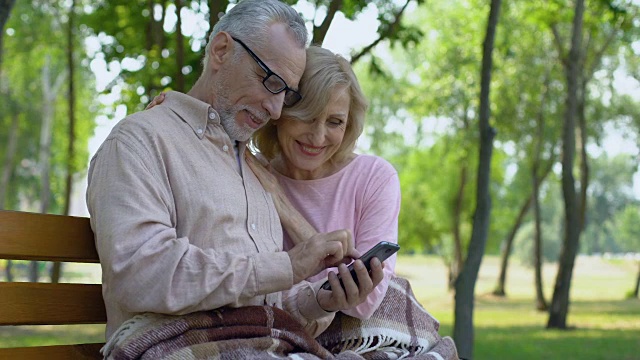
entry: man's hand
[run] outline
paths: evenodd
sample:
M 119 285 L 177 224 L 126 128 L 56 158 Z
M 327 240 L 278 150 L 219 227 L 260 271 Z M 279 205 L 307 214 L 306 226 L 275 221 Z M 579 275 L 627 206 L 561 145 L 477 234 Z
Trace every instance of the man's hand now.
M 345 257 L 349 244 L 353 242 L 350 230 L 338 230 L 328 233 L 318 233 L 307 240 L 296 245 L 287 252 L 290 258 L 293 270 L 294 284 L 299 282 L 310 276 L 314 275 L 332 265 L 342 262 Z
M 377 258 L 373 258 L 370 263 L 371 265 L 371 273 L 367 272 L 366 268 L 361 260 L 356 260 L 354 266 L 358 280 L 358 285 L 354 280 L 346 265 L 341 264 L 338 268 L 342 282 L 342 287 L 340 284 L 340 280 L 334 272 L 330 272 L 328 278 L 331 285 L 331 290 L 326 290 L 320 289 L 317 295 L 318 302 L 323 309 L 330 312 L 344 310 L 352 308 L 364 302 L 373 289 L 383 280 L 384 275 L 383 270 L 384 266 Z

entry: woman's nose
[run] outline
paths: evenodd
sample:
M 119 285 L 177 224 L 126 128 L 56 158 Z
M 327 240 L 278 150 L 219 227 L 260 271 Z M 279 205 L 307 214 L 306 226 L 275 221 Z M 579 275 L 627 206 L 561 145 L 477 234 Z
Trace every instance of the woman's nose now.
M 324 141 L 326 133 L 326 129 L 324 125 L 324 122 L 317 120 L 313 122 L 311 130 L 311 137 L 313 140 L 313 144 L 316 145 L 321 145 Z

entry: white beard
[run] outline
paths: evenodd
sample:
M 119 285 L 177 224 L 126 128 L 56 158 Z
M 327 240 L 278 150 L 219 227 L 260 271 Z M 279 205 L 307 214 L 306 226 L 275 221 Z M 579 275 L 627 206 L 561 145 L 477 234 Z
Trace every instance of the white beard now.
M 222 102 L 227 104 L 219 104 L 219 101 L 216 101 L 216 108 L 218 110 L 221 120 L 221 124 L 231 140 L 244 142 L 248 140 L 255 131 L 256 130 L 245 124 L 241 126 L 236 122 L 236 117 L 238 113 L 246 108 L 246 106 L 239 105 L 229 106 L 225 98 Z
M 232 105 L 229 99 L 224 96 L 226 87 L 224 85 L 227 78 L 223 77 L 220 81 L 215 83 L 213 86 L 214 93 L 217 94 L 213 106 L 219 114 L 221 119 L 220 121 L 223 128 L 229 136 L 231 140 L 243 142 L 248 140 L 256 130 L 245 124 L 239 125 L 236 121 L 236 116 L 243 110 L 249 110 L 249 107 L 245 105 Z M 261 114 L 258 112 L 254 111 L 253 114 Z

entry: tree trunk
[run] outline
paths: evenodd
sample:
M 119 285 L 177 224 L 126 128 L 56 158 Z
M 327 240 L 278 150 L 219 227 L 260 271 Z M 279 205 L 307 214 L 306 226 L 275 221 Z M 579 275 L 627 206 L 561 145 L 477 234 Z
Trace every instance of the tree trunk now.
M 17 151 L 17 147 L 19 135 L 19 116 L 16 111 L 12 111 L 12 120 L 10 130 L 8 136 L 8 140 L 3 165 L 2 176 L 0 179 L 0 209 L 5 209 L 5 204 L 7 192 L 14 167 L 15 156 Z
M 12 115 L 12 120 L 11 127 L 8 138 L 7 148 L 0 178 L 0 209 L 4 209 L 7 189 L 13 170 L 13 163 L 17 147 L 18 129 L 18 125 L 19 119 L 17 111 L 11 111 Z M 0 0 L 0 93 L 5 101 L 10 104 L 12 103 L 11 94 L 10 90 L 3 85 L 3 72 L 2 64 L 4 51 L 3 42 L 5 30 L 4 29 L 10 15 L 12 9 L 15 4 L 15 0 Z M 7 276 L 10 276 L 10 265 L 8 265 L 7 271 Z
M 505 245 L 501 254 L 501 262 L 500 273 L 496 287 L 492 294 L 499 296 L 506 296 L 505 289 L 506 276 L 508 264 L 514 239 L 529 209 L 532 202 L 533 195 L 529 195 L 521 207 L 517 217 L 509 232 L 505 241 Z
M 548 305 L 544 297 L 542 272 L 543 262 L 543 244 L 541 224 L 542 220 L 540 205 L 540 185 L 543 179 L 550 173 L 554 163 L 554 158 L 553 153 L 550 157 L 548 165 L 543 175 L 539 179 L 539 171 L 543 150 L 545 119 L 544 112 L 550 81 L 550 73 L 547 71 L 541 96 L 539 110 L 537 118 L 537 138 L 535 152 L 535 156 L 532 168 L 533 187 L 534 223 L 535 228 L 534 233 L 534 285 L 536 293 L 536 309 L 540 311 L 544 311 L 548 310 Z
M 67 29 L 67 71 L 69 75 L 69 79 L 67 92 L 69 124 L 68 131 L 67 163 L 64 211 L 64 215 L 70 215 L 71 197 L 73 190 L 73 176 L 75 171 L 74 167 L 75 151 L 74 145 L 75 141 L 75 85 L 74 44 L 74 36 L 73 36 L 75 16 L 75 0 L 71 0 L 69 12 L 69 17 Z M 50 276 L 52 283 L 58 283 L 62 272 L 62 262 L 53 262 L 51 269 Z
M 540 212 L 536 215 L 538 218 L 540 225 L 535 225 L 541 227 L 541 215 L 539 207 L 539 189 L 540 185 L 544 182 L 547 176 L 551 173 L 553 166 L 555 162 L 555 157 L 556 156 L 552 155 L 547 164 L 547 166 L 544 170 L 543 174 L 536 180 L 538 194 L 535 193 L 535 188 L 532 197 L 532 201 L 537 202 L 538 209 L 533 211 L 537 211 Z M 539 279 L 536 277 L 536 286 L 539 286 L 542 290 L 542 279 L 541 275 L 542 271 L 542 243 L 541 228 L 536 231 L 540 234 L 540 238 L 534 239 L 534 246 L 540 248 L 536 252 L 539 256 L 540 260 L 539 265 L 535 271 L 538 272 Z M 540 242 L 537 245 L 535 242 Z M 538 261 L 534 261 L 537 263 Z
M 536 175 L 538 165 L 533 168 L 534 173 L 533 176 L 533 182 L 534 192 L 532 197 L 533 201 L 535 230 L 534 237 L 534 264 L 535 280 L 534 280 L 536 295 L 536 309 L 540 311 L 545 311 L 549 308 L 544 297 L 543 289 L 542 270 L 542 245 L 541 222 L 541 212 L 539 202 L 539 182 Z
M 146 29 L 145 48 L 146 50 L 150 50 L 153 44 L 153 32 L 156 30 L 154 24 L 155 23 L 154 16 L 154 12 L 155 0 L 151 0 L 147 2 L 148 6 L 147 10 L 149 11 L 150 15 L 149 21 L 146 25 Z
M 5 273 L 6 281 L 9 282 L 13 282 L 12 266 L 12 262 L 11 260 L 7 260 L 6 262 Z
M 181 30 L 182 25 L 181 10 L 183 6 L 182 0 L 176 0 L 175 2 L 177 15 L 176 32 L 176 75 L 175 90 L 181 92 L 185 93 L 185 77 L 182 71 L 185 65 L 184 44 L 184 37 Z
M 343 0 L 335 0 L 330 2 L 327 12 L 327 14 L 324 19 L 320 26 L 314 26 L 313 29 L 312 44 L 320 46 L 323 44 L 325 38 L 329 28 L 334 18 L 336 13 L 341 9 L 343 4 Z
M 474 295 L 477 278 L 484 253 L 489 229 L 491 212 L 490 175 L 493 140 L 496 131 L 489 125 L 490 113 L 490 92 L 492 65 L 492 53 L 501 4 L 501 0 L 492 0 L 487 25 L 486 36 L 483 45 L 479 115 L 480 148 L 479 155 L 476 202 L 476 208 L 474 216 L 472 234 L 466 260 L 462 270 L 456 282 L 454 330 L 453 335 L 461 358 L 472 359 L 474 338 L 473 323 Z
M 9 134 L 6 153 L 3 168 L 2 177 L 0 180 L 0 209 L 4 209 L 5 207 L 6 196 L 9 183 L 12 173 L 19 135 L 19 117 L 17 112 L 12 112 L 12 122 Z M 7 282 L 13 282 L 12 265 L 12 261 L 7 259 L 5 270 L 5 275 Z
M 208 0 L 209 14 L 209 30 L 207 34 L 207 42 L 209 39 L 209 37 L 214 27 L 218 23 L 219 17 L 225 13 L 227 8 L 229 4 L 229 0 Z
M 8 20 L 12 9 L 15 4 L 15 0 L 0 0 L 0 74 L 1 74 L 3 55 L 3 44 L 4 34 L 5 30 L 4 29 L 6 24 Z
M 165 48 L 165 37 L 163 27 L 165 19 L 166 13 L 166 0 L 161 1 L 153 0 L 149 0 L 148 3 L 148 7 L 147 9 L 150 13 L 149 21 L 146 25 L 146 29 L 145 48 L 148 51 L 152 49 L 154 45 L 158 45 L 161 49 Z M 155 19 L 155 9 L 156 5 L 160 5 L 162 7 L 162 11 L 161 18 L 158 20 Z
M 587 148 L 587 141 L 588 137 L 586 125 L 585 108 L 586 86 L 586 82 L 583 78 L 579 78 L 580 90 L 578 93 L 578 109 L 577 113 L 578 125 L 578 134 L 580 154 L 580 186 L 579 213 L 580 231 L 582 232 L 586 227 L 587 197 L 587 192 L 589 181 L 589 170 Z
M 65 78 L 65 73 L 60 73 L 53 84 L 51 81 L 50 57 L 46 55 L 45 64 L 42 71 L 42 90 L 43 94 L 42 113 L 42 124 L 40 136 L 39 155 L 39 167 L 41 179 L 41 190 L 40 195 L 41 205 L 40 210 L 42 214 L 48 211 L 50 196 L 50 181 L 49 177 L 50 165 L 52 130 L 55 111 L 55 103 L 59 90 L 62 85 Z
M 532 193 L 523 204 L 511 230 L 505 241 L 505 246 L 502 252 L 501 268 L 498 282 L 494 291 L 493 294 L 499 296 L 506 296 L 505 286 L 506 280 L 506 275 L 513 242 L 520 226 L 531 204 L 538 199 L 534 188 Z M 536 184 L 539 186 L 546 178 L 550 174 L 553 167 L 555 156 L 551 155 L 547 166 L 542 174 L 538 174 L 539 162 L 539 157 L 541 154 L 541 143 L 538 143 L 539 149 L 537 149 L 536 168 L 533 172 L 534 185 Z M 541 110 L 539 116 L 538 122 L 543 122 L 543 112 Z M 544 102 L 544 95 L 540 105 L 542 109 Z M 539 134 L 539 139 L 542 139 L 543 134 Z M 535 242 L 535 236 L 534 239 L 534 249 L 536 245 Z
M 542 150 L 542 146 L 544 135 L 544 123 L 543 110 L 544 96 L 547 88 L 545 85 L 545 90 L 542 96 L 543 98 L 537 122 L 537 140 L 534 161 L 532 167 L 533 191 L 532 198 L 534 213 L 534 222 L 535 226 L 534 235 L 534 264 L 535 280 L 534 280 L 536 295 L 536 309 L 542 311 L 547 310 L 548 306 L 544 297 L 542 281 L 542 245 L 541 222 L 541 213 L 539 201 L 540 193 L 540 183 L 538 179 L 538 175 Z
M 163 25 L 165 21 L 167 4 L 166 0 L 157 1 L 155 0 L 150 0 L 148 10 L 150 11 L 151 15 L 146 26 L 148 32 L 146 35 L 145 49 L 149 53 L 152 49 L 157 48 L 159 51 L 166 48 L 166 37 L 163 29 Z M 146 91 L 146 95 L 151 99 L 158 93 L 157 78 L 152 76 L 148 78 L 144 85 Z M 161 6 L 161 18 L 157 21 L 154 15 L 155 11 L 154 10 L 157 6 Z
M 42 71 L 42 91 L 43 95 L 42 104 L 42 124 L 40 136 L 39 151 L 39 171 L 41 180 L 40 197 L 40 213 L 47 213 L 49 207 L 50 195 L 50 181 L 49 177 L 50 165 L 52 129 L 55 110 L 55 103 L 60 87 L 61 87 L 65 77 L 64 73 L 59 74 L 54 83 L 51 83 L 50 64 L 50 57 L 46 56 L 44 65 Z M 37 261 L 32 261 L 30 266 L 29 279 L 32 282 L 37 282 L 39 278 L 39 271 Z
M 219 17 L 225 13 L 227 8 L 229 4 L 229 0 L 208 0 L 207 2 L 209 9 L 209 29 L 205 39 L 205 43 L 208 43 L 209 39 L 214 27 L 218 23 Z M 202 66 L 202 62 L 199 62 L 200 66 Z M 201 73 L 203 69 L 200 69 L 200 73 Z
M 569 307 L 569 295 L 573 269 L 579 244 L 580 228 L 579 210 L 577 198 L 573 168 L 575 157 L 575 120 L 578 108 L 578 94 L 579 88 L 578 84 L 581 60 L 581 48 L 584 6 L 584 0 L 576 0 L 575 11 L 572 33 L 571 47 L 566 64 L 567 96 L 563 129 L 562 186 L 565 205 L 565 230 L 564 239 L 560 256 L 555 286 L 549 313 L 547 328 L 567 329 L 566 321 Z
M 9 134 L 6 154 L 0 181 L 0 209 L 4 209 L 7 188 L 12 174 L 13 164 L 17 147 L 19 117 L 17 112 L 12 112 L 12 120 L 11 129 Z M 12 9 L 15 4 L 15 0 L 0 0 L 0 91 L 6 100 L 11 101 L 10 95 L 4 94 L 2 82 L 3 77 L 2 68 L 4 49 L 4 41 L 5 26 L 9 18 Z M 13 282 L 12 265 L 12 261 L 7 259 L 5 270 L 6 282 Z
M 394 14 L 394 21 L 386 29 L 386 30 L 380 33 L 378 38 L 351 57 L 351 63 L 352 65 L 356 63 L 360 58 L 367 54 L 379 43 L 383 40 L 387 38 L 391 35 L 395 33 L 401 21 L 403 14 L 411 0 L 406 0 L 405 4 Z
M 636 298 L 640 297 L 639 295 L 640 289 L 640 266 L 639 266 L 636 283 L 635 286 L 634 294 L 634 298 Z M 640 265 L 640 261 L 638 264 Z
M 460 182 L 454 204 L 453 218 L 453 222 L 452 226 L 454 243 L 454 255 L 451 263 L 449 275 L 449 289 L 453 289 L 456 280 L 461 270 L 463 262 L 464 262 L 462 248 L 462 242 L 460 230 L 461 224 L 461 217 L 463 206 L 464 195 L 468 178 L 467 171 L 466 161 L 462 161 L 462 167 L 460 171 Z

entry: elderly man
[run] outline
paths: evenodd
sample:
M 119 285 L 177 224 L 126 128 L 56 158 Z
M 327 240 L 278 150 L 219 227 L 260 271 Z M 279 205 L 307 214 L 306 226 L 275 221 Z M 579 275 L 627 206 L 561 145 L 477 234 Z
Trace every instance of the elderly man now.
M 203 73 L 188 94 L 169 92 L 162 106 L 129 116 L 116 125 L 90 163 L 87 200 L 103 272 L 103 292 L 107 313 L 107 339 L 127 320 L 141 313 L 180 315 L 227 306 L 269 305 L 284 309 L 313 335 L 321 333 L 331 321 L 335 311 L 353 306 L 353 298 L 360 298 L 382 280 L 382 270 L 375 271 L 357 286 L 360 294 L 347 294 L 341 289 L 319 290 L 322 282 L 311 284 L 302 280 L 349 256 L 356 255 L 348 230 L 316 235 L 287 252 L 282 251 L 282 229 L 272 201 L 244 160 L 245 143 L 253 133 L 271 119 L 279 118 L 283 106 L 294 105 L 302 96 L 296 90 L 304 69 L 307 34 L 304 22 L 292 8 L 274 0 L 244 0 L 223 16 L 213 30 L 206 49 Z M 345 282 L 353 282 L 345 266 L 341 264 L 340 272 Z

